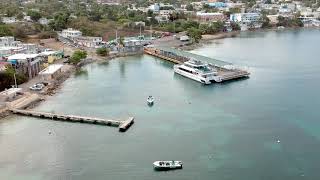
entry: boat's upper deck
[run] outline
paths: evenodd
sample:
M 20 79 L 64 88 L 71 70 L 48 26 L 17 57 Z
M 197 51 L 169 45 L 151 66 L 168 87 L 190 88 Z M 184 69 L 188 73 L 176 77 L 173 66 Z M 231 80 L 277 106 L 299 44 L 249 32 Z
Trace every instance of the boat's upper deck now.
M 208 66 L 209 65 L 202 62 L 203 61 L 194 60 L 190 60 L 186 62 L 183 65 L 189 68 L 195 69 L 195 70 L 199 71 L 204 74 L 212 73 L 216 72 L 216 71 Z

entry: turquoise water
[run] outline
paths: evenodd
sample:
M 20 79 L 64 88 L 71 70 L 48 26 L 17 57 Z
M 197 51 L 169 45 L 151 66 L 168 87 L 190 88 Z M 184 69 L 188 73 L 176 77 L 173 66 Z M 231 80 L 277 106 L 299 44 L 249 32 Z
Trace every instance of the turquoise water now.
M 13 116 L 0 121 L 0 179 L 21 180 L 36 179 L 75 179 L 79 180 L 96 179 L 122 180 L 127 179 L 139 180 L 144 179 L 193 179 L 282 180 L 319 179 L 320 147 L 319 112 L 320 102 L 319 91 L 320 87 L 319 30 L 242 33 L 240 37 L 218 40 L 192 52 L 249 67 L 252 74 L 249 79 L 206 86 L 174 74 L 172 69 L 173 64 L 146 55 L 116 59 L 106 63 L 88 65 L 79 73 L 66 81 L 58 94 L 49 98 L 36 109 L 45 111 L 68 113 L 118 119 L 123 119 L 129 116 L 135 116 L 137 122 L 125 133 L 119 133 L 117 128 L 60 122 Z M 152 168 L 153 160 L 183 160 L 185 169 L 169 172 L 155 172 Z M 149 94 L 155 96 L 155 105 L 151 108 L 146 105 L 146 99 Z

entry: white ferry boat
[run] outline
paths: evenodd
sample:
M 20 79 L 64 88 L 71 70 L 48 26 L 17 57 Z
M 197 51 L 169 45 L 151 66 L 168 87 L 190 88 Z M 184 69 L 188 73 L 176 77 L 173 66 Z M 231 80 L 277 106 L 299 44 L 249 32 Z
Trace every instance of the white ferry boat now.
M 169 170 L 178 169 L 182 169 L 182 161 L 155 161 L 153 164 L 155 170 Z
M 212 81 L 221 82 L 221 79 L 217 76 L 217 72 L 216 70 L 209 67 L 208 64 L 206 64 L 200 61 L 191 59 L 183 64 L 174 66 L 174 72 L 191 79 L 195 80 L 204 84 L 211 84 Z

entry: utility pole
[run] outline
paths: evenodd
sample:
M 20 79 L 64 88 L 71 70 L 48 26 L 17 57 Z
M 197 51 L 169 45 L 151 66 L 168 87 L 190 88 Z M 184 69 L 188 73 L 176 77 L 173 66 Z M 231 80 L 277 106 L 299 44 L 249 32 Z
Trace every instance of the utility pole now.
M 118 44 L 118 33 L 116 28 L 116 41 Z
M 15 87 L 16 88 L 18 88 L 17 83 L 16 77 L 16 73 L 14 71 L 13 77 L 14 75 Z

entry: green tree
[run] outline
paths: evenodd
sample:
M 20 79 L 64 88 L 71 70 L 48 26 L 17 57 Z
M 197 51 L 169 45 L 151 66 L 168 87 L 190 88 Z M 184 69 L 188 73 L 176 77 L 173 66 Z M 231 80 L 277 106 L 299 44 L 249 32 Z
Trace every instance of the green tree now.
M 13 35 L 17 38 L 25 38 L 27 35 L 27 28 L 24 26 L 18 25 L 14 27 L 13 31 Z
M 194 42 L 198 43 L 201 38 L 202 38 L 202 34 L 201 30 L 193 27 L 192 27 L 188 29 L 187 30 L 187 35 L 193 39 L 194 41 Z
M 12 36 L 13 34 L 13 33 L 9 26 L 7 25 L 0 25 L 0 36 Z
M 41 14 L 37 11 L 31 10 L 29 10 L 27 14 L 29 17 L 30 15 L 30 17 L 33 21 L 37 21 L 41 18 Z
M 21 84 L 27 81 L 27 77 L 23 74 L 17 73 L 14 68 L 10 65 L 8 65 L 5 71 L 0 72 L 0 91 L 4 90 L 5 88 L 9 88 L 13 85 L 15 84 L 14 79 L 14 74 L 15 74 L 17 82 L 17 84 Z
M 239 24 L 235 22 L 231 22 L 231 26 L 233 31 L 237 31 L 241 30 L 241 28 Z
M 76 51 L 75 51 L 70 59 L 70 62 L 74 64 L 78 64 L 81 60 L 86 58 L 87 56 L 87 52 L 85 51 L 78 50 Z
M 186 7 L 187 11 L 193 11 L 194 9 L 192 4 L 188 4 Z
M 54 20 L 49 23 L 49 26 L 51 29 L 59 31 L 66 28 L 68 23 L 70 14 L 66 13 L 60 13 L 54 16 Z
M 262 24 L 262 28 L 269 28 L 271 26 L 270 23 L 270 19 L 264 14 L 261 18 L 260 20 Z
M 108 56 L 109 54 L 109 50 L 106 48 L 98 48 L 96 51 L 97 54 L 101 56 Z

